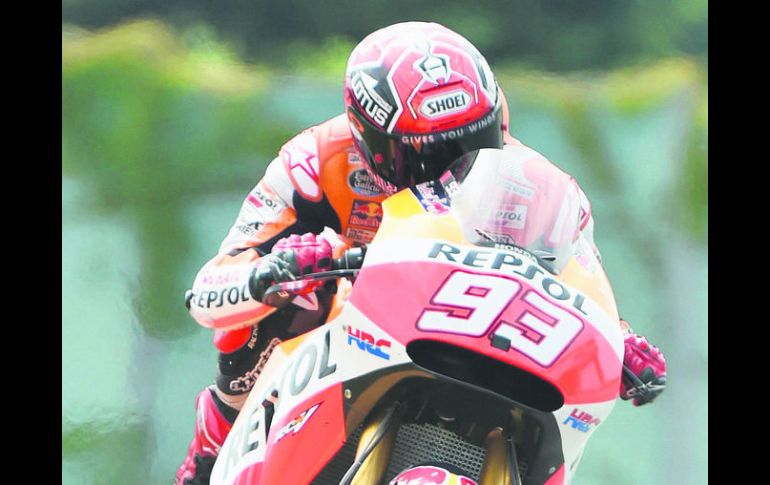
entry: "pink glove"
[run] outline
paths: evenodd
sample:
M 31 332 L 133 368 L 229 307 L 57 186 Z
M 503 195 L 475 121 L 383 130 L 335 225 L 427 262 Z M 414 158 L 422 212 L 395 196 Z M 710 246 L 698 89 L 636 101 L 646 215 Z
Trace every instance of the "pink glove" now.
M 311 273 L 330 270 L 331 268 L 333 248 L 330 243 L 324 238 L 311 233 L 307 233 L 301 236 L 295 234 L 280 240 L 273 245 L 272 253 L 293 253 L 300 273 L 295 276 L 300 276 Z
M 634 333 L 628 333 L 624 340 L 625 347 L 624 352 L 624 368 L 620 391 L 620 397 L 624 400 L 632 399 L 635 406 L 643 405 L 653 401 L 666 387 L 666 361 L 664 356 L 658 348 L 649 344 L 645 338 Z

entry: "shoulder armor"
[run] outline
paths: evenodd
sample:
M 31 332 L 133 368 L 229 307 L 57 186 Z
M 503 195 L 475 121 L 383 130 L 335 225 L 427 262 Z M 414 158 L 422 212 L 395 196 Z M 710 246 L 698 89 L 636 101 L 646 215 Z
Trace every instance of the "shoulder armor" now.
M 353 140 L 344 114 L 307 129 L 290 140 L 282 146 L 279 155 L 295 189 L 304 198 L 313 202 L 319 202 L 323 197 L 323 191 L 321 185 L 321 174 L 325 162 L 335 154 L 350 147 Z

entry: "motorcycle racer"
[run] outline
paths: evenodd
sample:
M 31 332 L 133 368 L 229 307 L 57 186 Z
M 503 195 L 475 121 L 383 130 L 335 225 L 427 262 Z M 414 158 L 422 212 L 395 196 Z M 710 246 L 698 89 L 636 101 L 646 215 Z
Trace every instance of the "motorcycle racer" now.
M 345 113 L 306 130 L 284 144 L 264 175 L 246 197 L 235 222 L 215 255 L 199 272 L 186 301 L 192 317 L 203 326 L 215 328 L 214 343 L 219 353 L 216 383 L 202 390 L 196 398 L 196 428 L 187 456 L 177 472 L 175 484 L 207 483 L 213 464 L 233 422 L 275 346 L 316 327 L 326 319 L 334 287 L 325 285 L 280 310 L 260 302 L 265 291 L 253 274 L 270 274 L 273 281 L 284 281 L 313 272 L 330 270 L 332 258 L 347 246 L 370 243 L 382 219 L 381 201 L 398 190 L 438 178 L 452 161 L 466 153 L 482 148 L 505 148 L 521 157 L 549 161 L 510 135 L 507 103 L 485 59 L 472 44 L 455 32 L 435 23 L 408 22 L 388 26 L 369 35 L 356 46 L 348 61 L 345 78 Z M 621 384 L 621 397 L 639 405 L 651 402 L 665 387 L 665 360 L 659 350 L 631 331 L 621 319 L 626 334 L 625 363 L 633 372 Z M 593 240 L 593 221 L 589 200 L 575 182 L 579 207 L 578 228 L 598 256 Z M 340 237 L 320 235 L 327 227 Z

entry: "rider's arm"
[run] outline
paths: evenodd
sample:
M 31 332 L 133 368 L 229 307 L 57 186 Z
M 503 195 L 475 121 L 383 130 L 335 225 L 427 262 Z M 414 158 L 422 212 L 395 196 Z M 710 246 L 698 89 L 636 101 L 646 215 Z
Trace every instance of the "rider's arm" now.
M 221 245 L 217 255 L 205 264 L 197 274 L 188 303 L 190 312 L 194 319 L 204 326 L 222 328 L 234 328 L 255 323 L 270 315 L 275 309 L 257 301 L 249 290 L 249 279 L 259 259 L 270 252 L 276 241 L 291 234 L 300 234 L 307 231 L 304 224 L 298 220 L 292 202 L 294 187 L 279 156 L 270 163 L 263 178 L 247 195 L 235 221 Z
M 599 263 L 603 264 L 599 249 L 594 240 L 594 221 L 592 213 L 591 204 L 582 188 L 575 182 L 578 188 L 580 203 L 580 213 L 579 228 L 582 235 L 590 248 L 591 248 Z M 625 334 L 632 332 L 630 325 L 624 320 L 620 318 L 620 325 Z
M 600 253 L 594 239 L 594 221 L 592 213 L 591 204 L 582 188 L 578 184 L 578 189 L 580 200 L 580 216 L 579 227 L 581 232 L 592 248 L 597 259 L 601 263 L 602 261 Z

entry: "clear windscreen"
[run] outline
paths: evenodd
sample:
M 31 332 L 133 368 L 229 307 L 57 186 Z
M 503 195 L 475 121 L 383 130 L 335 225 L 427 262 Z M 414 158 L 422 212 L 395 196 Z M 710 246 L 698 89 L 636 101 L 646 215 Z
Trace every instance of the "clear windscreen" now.
M 580 200 L 576 183 L 566 174 L 532 150 L 514 151 L 502 149 L 483 149 L 468 154 L 452 163 L 439 180 L 450 201 L 451 210 L 459 217 L 466 238 L 472 243 L 487 246 L 498 244 L 518 246 L 537 256 L 553 273 L 559 273 L 574 254 L 575 242 L 579 232 Z

